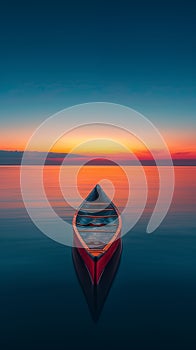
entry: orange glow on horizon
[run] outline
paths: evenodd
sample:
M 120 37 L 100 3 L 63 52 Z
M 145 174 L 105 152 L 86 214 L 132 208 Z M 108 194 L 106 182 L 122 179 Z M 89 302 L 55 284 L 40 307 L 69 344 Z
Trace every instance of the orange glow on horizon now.
M 99 156 L 111 154 L 113 156 L 124 158 L 127 157 L 128 150 L 133 152 L 137 157 L 145 159 L 152 159 L 150 152 L 140 140 L 128 132 L 124 131 L 112 131 L 105 127 L 97 127 L 97 129 L 89 130 L 84 130 L 76 129 L 73 131 L 68 133 L 57 141 L 54 146 L 50 150 L 51 152 L 60 153 L 69 153 L 72 149 L 72 153 L 82 155 L 94 155 Z M 173 130 L 164 130 L 162 134 L 168 146 L 173 158 L 180 159 L 196 159 L 196 152 L 195 135 L 194 131 L 187 130 L 183 131 L 177 129 L 175 133 Z M 31 129 L 26 130 L 23 128 L 16 130 L 11 128 L 8 133 L 1 129 L 0 150 L 15 151 L 24 151 L 28 141 L 32 134 L 33 130 Z M 42 142 L 36 149 L 32 149 L 32 151 L 48 151 L 46 147 L 48 137 L 44 136 Z M 157 150 L 156 143 L 153 148 L 158 157 L 162 158 L 161 150 Z M 97 141 L 90 142 L 90 138 L 91 140 L 96 138 L 99 140 Z M 77 145 L 76 152 L 73 150 Z M 85 143 L 87 139 L 89 142 Z

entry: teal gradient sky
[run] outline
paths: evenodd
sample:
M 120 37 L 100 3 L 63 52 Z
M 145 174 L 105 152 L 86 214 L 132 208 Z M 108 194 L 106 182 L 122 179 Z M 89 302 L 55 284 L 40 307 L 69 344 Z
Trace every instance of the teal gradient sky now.
M 30 135 L 34 128 L 47 117 L 56 112 L 69 106 L 80 103 L 96 101 L 105 101 L 123 104 L 135 109 L 149 118 L 163 133 L 171 143 L 172 134 L 178 150 L 186 149 L 196 151 L 194 147 L 194 135 L 196 127 L 196 44 L 195 40 L 196 24 L 194 13 L 194 1 L 142 1 L 134 2 L 124 1 L 117 4 L 101 2 L 76 2 L 72 4 L 65 2 L 41 2 L 15 3 L 3 4 L 1 10 L 0 29 L 1 51 L 0 62 L 0 121 L 1 125 L 0 136 L 0 149 L 18 149 L 18 137 L 14 145 L 14 134 L 20 134 L 26 140 Z

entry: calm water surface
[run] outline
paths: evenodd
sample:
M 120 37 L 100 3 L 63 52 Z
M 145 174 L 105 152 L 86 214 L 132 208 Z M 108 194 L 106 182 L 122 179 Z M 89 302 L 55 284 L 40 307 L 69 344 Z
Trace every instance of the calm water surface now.
M 144 214 L 131 232 L 123 238 L 123 249 L 120 265 L 98 320 L 94 322 L 74 269 L 71 248 L 63 246 L 49 239 L 36 228 L 27 215 L 21 198 L 19 182 L 19 167 L 0 167 L 0 308 L 1 312 L 0 325 L 0 344 L 2 350 L 11 349 L 99 349 L 183 349 L 187 350 L 196 348 L 196 215 L 196 167 L 175 167 L 176 183 L 173 201 L 169 213 L 157 230 L 151 236 L 145 233 L 147 223 L 154 205 L 158 191 L 158 180 L 156 167 L 145 167 L 149 190 L 148 200 Z M 126 202 L 127 188 L 127 181 L 122 171 L 114 167 L 90 167 L 86 167 L 79 173 L 79 187 L 81 195 L 85 197 L 94 185 L 103 177 L 109 177 L 117 189 L 114 199 L 115 203 L 121 210 Z M 58 186 L 58 167 L 46 167 L 44 175 L 47 195 L 56 212 L 66 220 L 71 222 L 74 211 L 71 207 L 67 207 Z M 36 203 L 32 201 L 32 205 L 40 206 L 41 211 L 43 203 Z M 70 187 L 69 181 L 63 185 Z M 76 204 L 77 200 L 73 198 L 73 203 Z M 137 172 L 136 166 L 132 172 Z

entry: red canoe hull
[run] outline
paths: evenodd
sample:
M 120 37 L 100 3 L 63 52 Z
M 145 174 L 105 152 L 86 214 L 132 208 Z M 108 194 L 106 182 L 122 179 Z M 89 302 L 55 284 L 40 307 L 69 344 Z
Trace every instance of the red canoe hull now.
M 108 250 L 98 257 L 94 257 L 88 253 L 88 251 L 83 247 L 82 246 L 76 234 L 74 234 L 75 246 L 76 246 L 79 253 L 85 264 L 90 276 L 92 284 L 97 285 L 99 282 L 103 273 L 105 268 L 109 262 L 116 250 L 119 245 L 120 241 L 119 239 L 115 240 L 111 245 Z

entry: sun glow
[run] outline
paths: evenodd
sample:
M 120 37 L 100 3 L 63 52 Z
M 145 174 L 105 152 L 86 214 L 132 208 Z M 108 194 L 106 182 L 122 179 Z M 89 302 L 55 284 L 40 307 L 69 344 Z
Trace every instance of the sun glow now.
M 104 154 L 120 154 L 128 152 L 141 152 L 146 150 L 146 148 L 142 142 L 132 134 L 125 130 L 120 130 L 114 127 L 99 125 L 101 126 L 88 126 L 88 130 L 83 129 L 83 132 L 79 129 L 76 128 L 59 139 L 51 149 L 52 152 L 74 152 L 77 147 L 77 152 L 83 155 L 90 154 L 95 154 L 99 155 Z

